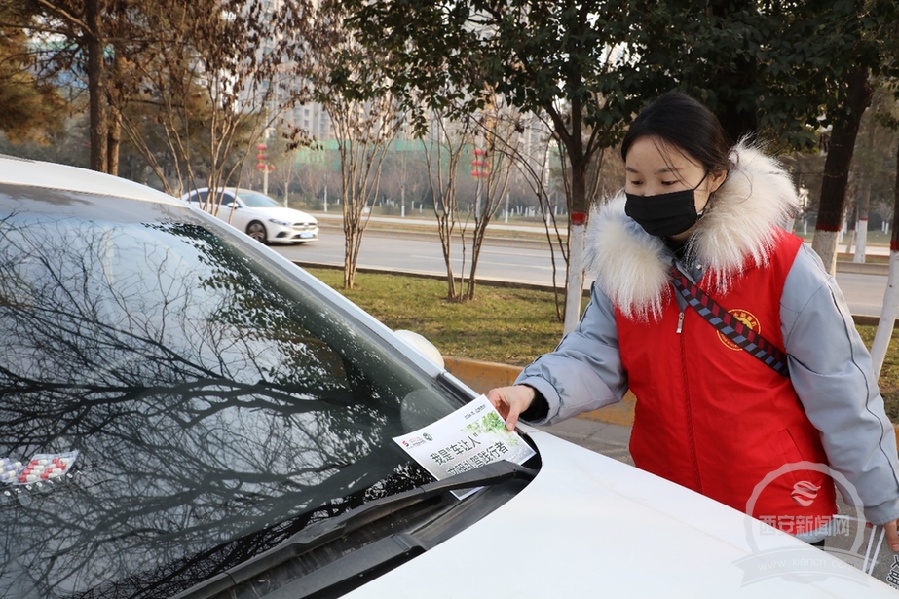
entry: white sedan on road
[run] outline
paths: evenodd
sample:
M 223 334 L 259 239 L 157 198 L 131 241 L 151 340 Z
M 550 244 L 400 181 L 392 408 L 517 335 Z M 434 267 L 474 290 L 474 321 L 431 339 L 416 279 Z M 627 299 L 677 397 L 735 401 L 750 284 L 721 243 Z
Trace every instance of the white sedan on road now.
M 280 205 L 273 199 L 261 193 L 245 189 L 231 188 L 223 188 L 213 197 L 208 188 L 199 188 L 184 195 L 181 199 L 208 211 L 261 243 L 304 243 L 318 240 L 318 223 L 316 218 L 307 213 Z

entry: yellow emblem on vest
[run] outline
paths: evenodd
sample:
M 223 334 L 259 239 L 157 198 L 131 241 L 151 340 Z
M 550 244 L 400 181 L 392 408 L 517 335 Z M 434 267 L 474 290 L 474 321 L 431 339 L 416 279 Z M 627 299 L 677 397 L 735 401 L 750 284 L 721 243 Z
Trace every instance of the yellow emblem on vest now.
M 741 309 L 734 309 L 728 311 L 730 315 L 737 319 L 760 335 L 762 334 L 760 320 L 749 312 Z M 730 349 L 736 351 L 741 351 L 741 348 L 728 339 L 727 337 L 720 332 L 718 332 L 718 336 L 724 345 Z

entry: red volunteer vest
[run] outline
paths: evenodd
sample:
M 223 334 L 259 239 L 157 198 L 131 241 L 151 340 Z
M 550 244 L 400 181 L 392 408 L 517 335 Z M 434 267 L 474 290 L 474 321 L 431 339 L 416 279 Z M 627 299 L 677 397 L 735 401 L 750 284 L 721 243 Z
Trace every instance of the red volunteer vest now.
M 677 330 L 681 313 L 671 290 L 659 321 L 637 322 L 617 313 L 620 355 L 632 391 L 637 398 L 630 450 L 636 465 L 760 519 L 788 533 L 797 534 L 820 527 L 837 511 L 834 485 L 829 476 L 811 467 L 789 466 L 807 461 L 825 468 L 828 463 L 818 433 L 810 423 L 790 382 L 754 356 L 736 347 L 691 308 L 686 306 L 680 334 Z M 783 232 L 777 236 L 768 266 L 752 266 L 733 282 L 728 293 L 720 294 L 700 280 L 699 286 L 737 318 L 743 321 L 783 351 L 779 309 L 784 283 L 803 240 Z

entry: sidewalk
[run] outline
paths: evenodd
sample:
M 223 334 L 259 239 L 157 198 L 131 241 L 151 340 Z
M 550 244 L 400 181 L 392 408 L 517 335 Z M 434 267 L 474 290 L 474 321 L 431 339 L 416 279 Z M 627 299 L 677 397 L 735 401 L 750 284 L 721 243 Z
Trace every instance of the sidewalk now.
M 628 449 L 633 417 L 634 397 L 628 393 L 622 401 L 548 427 L 535 427 L 586 448 L 629 464 L 633 465 Z M 448 356 L 444 356 L 444 363 L 447 370 L 477 393 L 485 393 L 491 389 L 512 384 L 520 372 L 522 368 L 503 364 Z
M 628 445 L 632 427 L 607 423 L 599 420 L 580 418 L 573 418 L 549 427 L 534 427 L 596 452 L 633 466 L 634 464 L 628 450 Z

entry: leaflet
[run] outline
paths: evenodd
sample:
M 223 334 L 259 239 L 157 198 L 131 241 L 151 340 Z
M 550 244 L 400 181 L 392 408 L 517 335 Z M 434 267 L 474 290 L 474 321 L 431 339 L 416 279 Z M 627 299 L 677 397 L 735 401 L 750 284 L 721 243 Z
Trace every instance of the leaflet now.
M 517 432 L 506 430 L 503 418 L 483 394 L 465 406 L 424 428 L 394 437 L 394 441 L 409 455 L 439 480 L 501 460 L 522 464 L 537 453 Z M 461 499 L 475 490 L 455 494 Z

